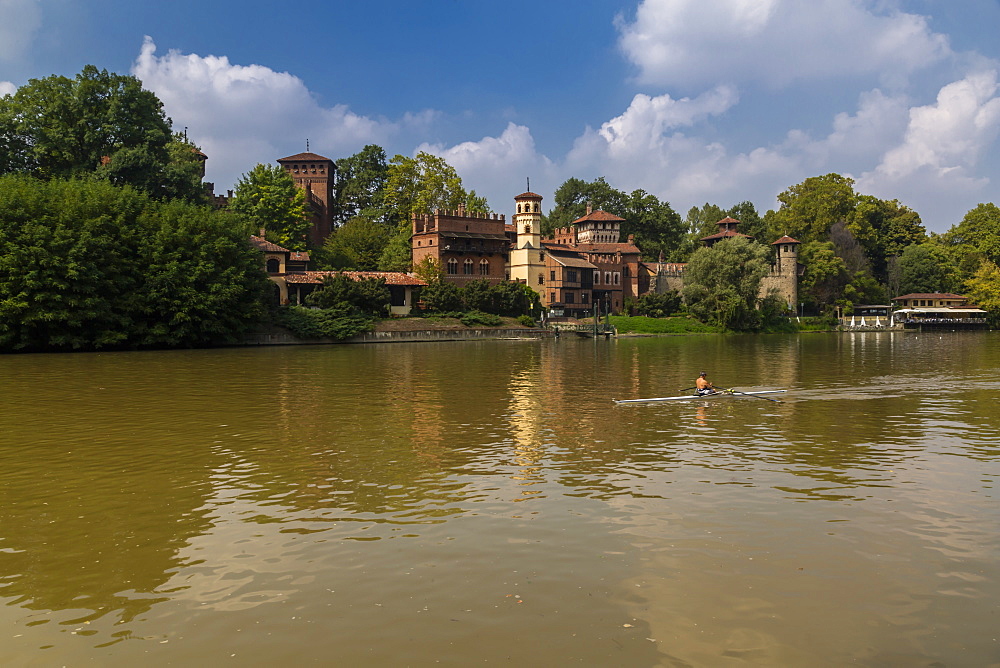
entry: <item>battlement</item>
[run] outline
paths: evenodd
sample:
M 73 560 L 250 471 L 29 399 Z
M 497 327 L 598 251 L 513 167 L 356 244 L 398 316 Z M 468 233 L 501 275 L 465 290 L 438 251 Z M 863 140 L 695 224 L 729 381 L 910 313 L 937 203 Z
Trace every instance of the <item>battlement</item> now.
M 506 215 L 492 212 L 481 214 L 470 214 L 462 207 L 456 210 L 449 210 L 435 209 L 432 214 L 411 214 L 411 221 L 414 233 L 421 233 L 441 231 L 457 231 L 461 228 L 466 228 L 472 225 L 479 227 L 485 226 L 490 228 L 498 227 L 501 234 L 506 226 Z

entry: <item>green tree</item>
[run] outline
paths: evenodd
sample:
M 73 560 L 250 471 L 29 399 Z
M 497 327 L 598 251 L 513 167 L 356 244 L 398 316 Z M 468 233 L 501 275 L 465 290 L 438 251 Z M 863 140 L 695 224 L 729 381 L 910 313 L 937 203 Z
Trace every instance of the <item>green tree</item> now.
M 751 201 L 743 201 L 730 208 L 726 213 L 730 217 L 740 221 L 738 231 L 751 237 L 760 243 L 766 245 L 780 237 L 771 237 L 764 221 Z
M 73 79 L 57 75 L 30 80 L 13 94 L 0 99 L 0 173 L 21 172 L 44 178 L 79 176 L 96 172 L 103 162 L 114 166 L 107 172 L 116 177 L 116 184 L 130 183 L 154 195 L 158 194 L 152 185 L 169 161 L 168 144 L 171 140 L 170 121 L 164 114 L 160 100 L 151 92 L 143 89 L 137 77 L 116 74 L 88 65 Z
M 20 175 L 0 176 L 0 350 L 64 350 L 133 347 L 187 346 L 230 340 L 258 322 L 263 313 L 261 297 L 268 283 L 262 270 L 260 252 L 250 246 L 230 215 L 180 201 L 159 202 L 129 187 L 120 188 L 103 181 L 40 180 Z
M 872 265 L 872 270 L 875 276 L 883 280 L 888 280 L 888 263 L 890 257 L 899 256 L 906 246 L 925 242 L 928 237 L 918 214 L 895 200 L 883 200 L 867 195 L 859 195 L 854 209 L 845 219 L 846 226 L 862 246 Z
M 422 280 L 429 285 L 442 282 L 445 274 L 440 262 L 435 258 L 431 256 L 426 256 L 412 267 L 414 275 Z
M 780 206 L 777 211 L 771 210 L 766 213 L 764 219 L 771 237 L 775 239 L 788 235 L 803 243 L 813 241 L 825 241 L 833 224 L 841 220 L 847 220 L 857 204 L 857 197 L 853 189 L 854 180 L 834 173 L 823 176 L 810 177 L 800 184 L 795 185 L 778 195 Z
M 376 270 L 389 238 L 389 230 L 386 226 L 362 217 L 354 217 L 335 230 L 324 244 L 320 254 L 326 267 L 336 269 L 351 269 L 365 271 Z
M 543 220 L 542 232 L 550 235 L 555 229 L 569 226 L 574 221 L 586 215 L 588 205 L 594 210 L 602 210 L 624 218 L 623 214 L 627 209 L 628 196 L 608 184 L 603 176 L 589 183 L 577 178 L 567 179 L 554 193 L 554 207 Z
M 656 261 L 661 255 L 666 259 L 675 258 L 684 244 L 685 230 L 681 216 L 673 210 L 668 202 L 661 202 L 657 197 L 642 190 L 634 190 L 625 200 L 624 207 L 618 215 L 624 219 L 621 228 L 621 240 L 627 240 L 630 235 L 634 235 L 635 244 L 641 249 L 643 260 Z
M 363 217 L 376 222 L 386 223 L 387 214 L 384 201 L 385 189 L 389 176 L 389 170 L 384 149 L 376 145 L 366 145 L 362 150 L 351 156 L 336 160 L 337 179 L 334 186 L 333 219 L 338 224 L 343 224 L 355 217 Z
M 394 156 L 390 162 L 384 189 L 384 205 L 397 216 L 397 222 L 409 225 L 411 214 L 431 214 L 435 209 L 456 210 L 463 205 L 468 213 L 485 213 L 489 210 L 486 200 L 466 191 L 456 170 L 442 158 L 425 152 L 421 152 L 414 158 L 398 155 Z
M 956 288 L 952 278 L 955 271 L 954 265 L 946 250 L 934 244 L 920 244 L 906 247 L 899 258 L 900 272 L 899 294 L 946 292 Z
M 997 264 L 989 260 L 984 260 L 978 269 L 966 283 L 966 293 L 971 301 L 988 312 L 991 323 L 995 326 L 1000 322 L 1000 269 Z
M 841 299 L 846 285 L 850 282 L 851 276 L 843 259 L 836 254 L 834 244 L 828 241 L 812 241 L 801 244 L 798 259 L 804 266 L 804 272 L 800 282 L 800 300 L 814 308 L 827 311 L 837 300 Z
M 229 208 L 244 220 L 246 232 L 255 234 L 264 229 L 267 240 L 293 250 L 304 250 L 306 246 L 306 237 L 310 228 L 310 223 L 306 214 L 304 191 L 296 186 L 292 177 L 282 167 L 258 164 L 238 181 Z
M 146 234 L 142 240 L 138 259 L 129 261 L 134 270 L 141 271 L 142 283 L 133 295 L 136 311 L 131 314 L 134 332 L 130 335 L 132 344 L 141 347 L 183 347 L 238 340 L 238 335 L 256 326 L 264 314 L 264 298 L 271 285 L 262 270 L 263 261 L 259 250 L 249 244 L 230 213 L 176 201 L 151 204 L 142 215 Z
M 441 281 L 436 283 L 432 283 L 422 288 L 420 292 L 420 299 L 426 311 L 444 313 L 460 311 L 463 306 L 461 291 L 455 284 L 448 281 Z
M 361 315 L 377 317 L 385 317 L 389 312 L 391 297 L 384 278 L 367 278 L 356 281 L 340 272 L 331 276 L 324 276 L 322 286 L 311 293 L 305 300 L 308 305 L 326 309 L 332 309 L 343 315 Z
M 1000 208 L 992 203 L 981 203 L 965 214 L 961 222 L 954 226 L 940 238 L 942 243 L 947 246 L 961 249 L 961 254 L 976 252 L 995 264 L 1000 262 Z
M 689 311 L 704 322 L 736 330 L 752 330 L 761 327 L 761 317 L 758 308 L 758 296 L 762 279 L 770 271 L 770 250 L 761 244 L 743 237 L 735 237 L 698 250 L 692 255 L 685 272 L 683 295 Z

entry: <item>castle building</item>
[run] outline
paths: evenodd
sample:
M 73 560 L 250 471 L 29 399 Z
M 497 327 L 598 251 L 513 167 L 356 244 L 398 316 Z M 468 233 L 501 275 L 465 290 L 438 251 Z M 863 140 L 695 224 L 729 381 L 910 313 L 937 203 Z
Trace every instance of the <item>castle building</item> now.
M 411 216 L 412 230 L 411 244 L 413 265 L 418 265 L 427 257 L 433 258 L 443 270 L 445 279 L 461 287 L 476 279 L 485 279 L 491 282 L 499 282 L 509 280 L 507 264 L 510 255 L 512 231 L 508 229 L 504 215 L 494 213 L 479 215 L 468 215 L 463 206 L 454 212 L 437 210 L 432 214 Z
M 797 261 L 797 255 L 800 242 L 786 235 L 770 244 L 774 253 L 769 273 L 762 280 L 758 297 L 763 298 L 773 291 L 777 293 L 790 310 L 796 310 L 798 301 L 798 280 L 804 269 Z M 686 263 L 665 263 L 661 262 L 657 264 L 646 263 L 641 269 L 650 285 L 650 290 L 659 293 L 673 291 L 682 292 Z M 737 231 L 740 221 L 727 217 L 717 222 L 720 232 L 700 239 L 708 248 L 723 240 L 736 237 L 753 238 Z
M 332 206 L 334 200 L 333 191 L 336 167 L 331 159 L 309 152 L 305 152 L 276 160 L 291 175 L 296 185 L 305 191 L 307 210 L 310 216 L 311 226 L 308 237 L 311 244 L 321 246 L 333 230 Z

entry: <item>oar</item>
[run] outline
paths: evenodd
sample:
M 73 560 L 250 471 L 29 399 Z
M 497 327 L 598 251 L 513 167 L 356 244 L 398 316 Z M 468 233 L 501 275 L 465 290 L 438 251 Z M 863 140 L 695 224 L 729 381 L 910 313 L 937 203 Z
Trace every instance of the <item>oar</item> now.
M 785 403 L 781 401 L 776 399 L 775 399 L 758 395 L 741 392 L 731 388 L 727 390 L 724 390 L 733 394 L 737 394 L 754 398 L 762 399 L 770 401 L 777 403 Z
M 682 392 L 693 389 L 696 389 L 696 386 L 692 386 L 694 387 L 684 388 L 678 391 Z

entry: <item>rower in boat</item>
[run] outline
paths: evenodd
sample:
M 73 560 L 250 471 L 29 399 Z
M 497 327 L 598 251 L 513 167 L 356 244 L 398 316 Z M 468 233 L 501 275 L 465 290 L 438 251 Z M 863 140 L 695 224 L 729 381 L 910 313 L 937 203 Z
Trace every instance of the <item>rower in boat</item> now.
M 707 378 L 707 372 L 702 371 L 696 381 L 696 391 L 698 396 L 703 396 L 713 394 L 717 392 L 712 383 Z

